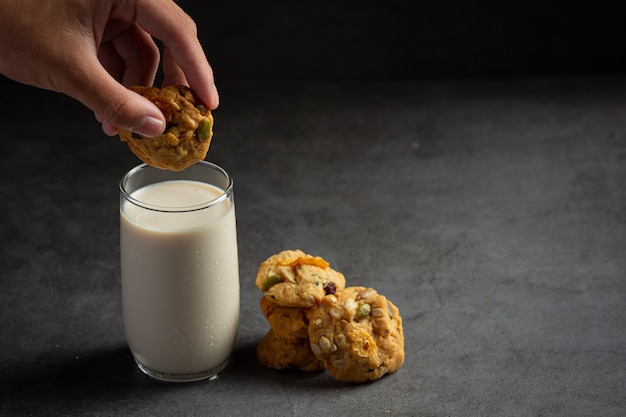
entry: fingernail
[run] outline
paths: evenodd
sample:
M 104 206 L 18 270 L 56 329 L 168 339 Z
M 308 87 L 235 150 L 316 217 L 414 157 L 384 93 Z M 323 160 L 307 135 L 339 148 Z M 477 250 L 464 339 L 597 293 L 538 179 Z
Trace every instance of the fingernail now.
M 217 88 L 215 84 L 213 84 L 212 87 L 212 93 L 214 97 L 215 109 L 219 104 L 219 94 Z
M 136 133 L 144 136 L 153 137 L 157 136 L 163 133 L 164 129 L 163 123 L 160 119 L 150 116 L 144 116 L 141 120 L 132 130 Z

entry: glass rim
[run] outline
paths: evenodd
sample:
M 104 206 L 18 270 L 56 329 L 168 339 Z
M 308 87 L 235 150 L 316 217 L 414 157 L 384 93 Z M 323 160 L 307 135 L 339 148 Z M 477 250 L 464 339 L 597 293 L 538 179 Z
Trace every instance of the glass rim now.
M 198 204 L 187 206 L 178 206 L 172 207 L 146 203 L 135 198 L 125 189 L 125 185 L 128 179 L 138 172 L 146 169 L 150 169 L 161 170 L 145 163 L 140 164 L 131 169 L 123 175 L 118 184 L 119 189 L 122 196 L 125 200 L 141 208 L 153 211 L 168 213 L 177 213 L 192 212 L 207 209 L 211 207 L 216 206 L 224 202 L 232 192 L 234 181 L 227 171 L 218 165 L 207 161 L 200 161 L 190 167 L 198 165 L 214 169 L 224 176 L 227 181 L 227 187 L 224 189 L 213 184 L 208 184 L 214 186 L 222 191 L 219 196 L 211 200 Z M 200 182 L 204 182 L 201 180 L 189 179 L 183 178 L 177 179 L 172 177 L 171 181 L 182 180 L 186 180 Z M 164 181 L 156 181 L 156 183 Z

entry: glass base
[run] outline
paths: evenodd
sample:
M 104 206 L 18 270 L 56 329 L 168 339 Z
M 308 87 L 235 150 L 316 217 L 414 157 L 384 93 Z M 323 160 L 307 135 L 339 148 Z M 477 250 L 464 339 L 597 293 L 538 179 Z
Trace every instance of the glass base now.
M 168 382 L 191 382 L 203 380 L 216 377 L 218 373 L 224 369 L 228 365 L 228 360 L 216 367 L 202 372 L 187 374 L 175 374 L 163 373 L 151 370 L 136 360 L 135 359 L 136 364 L 143 373 L 157 380 Z

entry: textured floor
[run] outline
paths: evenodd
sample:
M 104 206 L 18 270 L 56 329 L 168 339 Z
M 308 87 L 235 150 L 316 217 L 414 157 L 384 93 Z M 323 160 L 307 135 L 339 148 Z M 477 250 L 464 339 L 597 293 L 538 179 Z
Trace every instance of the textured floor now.
M 14 85 L 14 92 L 32 97 L 33 107 L 2 111 L 0 167 L 0 324 L 0 415 L 93 416 L 227 415 L 494 416 L 621 416 L 626 408 L 626 81 L 614 78 L 429 83 L 225 85 L 221 89 L 222 104 L 215 114 L 215 135 L 208 159 L 221 165 L 234 176 L 238 224 L 242 310 L 237 346 L 228 368 L 215 380 L 186 385 L 157 383 L 139 374 L 126 347 L 122 324 L 119 285 L 118 179 L 138 161 L 118 139 L 104 136 L 90 113 L 65 97 Z M 269 328 L 258 307 L 260 293 L 253 283 L 257 266 L 266 257 L 285 248 L 297 248 L 322 256 L 346 275 L 349 284 L 375 287 L 399 307 L 404 320 L 407 359 L 400 371 L 368 385 L 345 385 L 326 375 L 274 371 L 258 365 L 253 349 Z

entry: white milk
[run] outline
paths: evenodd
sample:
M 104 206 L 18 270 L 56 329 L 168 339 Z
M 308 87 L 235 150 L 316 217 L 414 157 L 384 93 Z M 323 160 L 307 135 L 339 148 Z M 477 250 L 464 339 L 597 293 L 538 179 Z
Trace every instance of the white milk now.
M 121 212 L 121 262 L 124 323 L 128 344 L 139 365 L 155 372 L 167 374 L 193 374 L 221 368 L 226 364 L 234 346 L 239 321 L 239 281 L 235 213 L 233 203 L 226 199 L 214 207 L 188 212 L 163 212 L 148 210 L 124 201 Z M 135 200 L 164 207 L 186 207 L 211 201 L 224 193 L 220 189 L 200 182 L 181 180 L 174 180 L 149 185 L 130 194 Z

